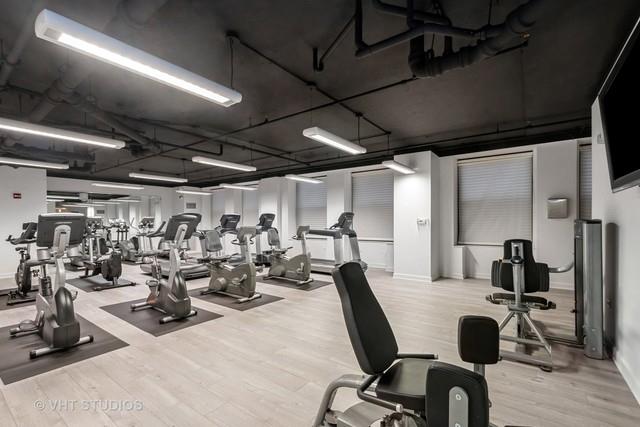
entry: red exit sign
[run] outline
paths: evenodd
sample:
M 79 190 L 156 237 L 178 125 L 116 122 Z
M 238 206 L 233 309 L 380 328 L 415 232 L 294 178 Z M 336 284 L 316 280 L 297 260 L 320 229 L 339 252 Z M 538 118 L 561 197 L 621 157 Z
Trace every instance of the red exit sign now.
M 13 194 L 12 192 L 13 199 L 20 199 L 22 198 L 22 194 L 20 193 L 18 193 L 14 192 Z

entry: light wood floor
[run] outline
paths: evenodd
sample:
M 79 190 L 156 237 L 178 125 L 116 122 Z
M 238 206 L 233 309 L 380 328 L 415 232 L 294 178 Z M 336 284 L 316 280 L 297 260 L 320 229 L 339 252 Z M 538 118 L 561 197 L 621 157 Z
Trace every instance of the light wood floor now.
M 99 293 L 80 293 L 76 301 L 76 312 L 131 345 L 122 349 L 9 385 L 0 385 L 0 426 L 81 426 L 98 425 L 139 426 L 309 426 L 326 385 L 341 374 L 359 372 L 346 332 L 335 287 L 331 286 L 308 292 L 258 283 L 259 291 L 280 296 L 286 299 L 244 312 L 236 311 L 194 299 L 194 306 L 223 314 L 222 318 L 156 338 L 101 310 L 99 306 L 146 297 L 147 286 L 128 287 Z M 548 374 L 537 368 L 506 361 L 486 369 L 492 402 L 492 421 L 498 425 L 547 426 L 640 426 L 640 408 L 612 362 L 590 360 L 582 357 L 580 351 L 554 345 L 557 369 Z M 442 280 L 432 284 L 393 280 L 388 272 L 370 271 L 368 275 L 375 291 L 392 324 L 402 352 L 436 352 L 444 362 L 461 363 L 457 355 L 456 338 L 457 318 L 465 314 L 485 314 L 501 319 L 505 308 L 485 303 L 484 296 L 491 291 L 487 282 L 478 280 Z M 140 400 L 145 408 L 137 412 L 49 410 L 39 411 L 33 406 L 36 399 L 91 400 Z M 555 329 L 570 329 L 570 293 L 561 291 L 551 294 L 560 307 L 554 312 L 533 315 Z M 32 306 L 0 312 L 0 328 L 33 316 Z M 124 277 L 145 282 L 137 266 L 126 265 Z M 336 406 L 342 408 L 355 401 L 355 394 L 345 392 L 337 397 Z M 205 286 L 206 278 L 189 282 L 190 288 Z

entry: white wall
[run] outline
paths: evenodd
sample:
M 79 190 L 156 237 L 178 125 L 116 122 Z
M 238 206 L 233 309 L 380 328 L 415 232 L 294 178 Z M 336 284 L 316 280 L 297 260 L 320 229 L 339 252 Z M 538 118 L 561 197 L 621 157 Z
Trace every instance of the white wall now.
M 413 168 L 417 173 L 409 175 L 396 174 L 394 178 L 394 277 L 397 278 L 430 282 L 438 277 L 437 257 L 434 253 L 437 249 L 432 240 L 438 235 L 432 235 L 432 229 L 438 230 L 433 222 L 432 211 L 433 203 L 438 193 L 431 190 L 438 184 L 439 158 L 430 152 L 417 153 L 395 156 L 394 160 Z M 419 225 L 418 220 L 424 221 Z
M 491 261 L 502 257 L 502 247 L 473 245 L 462 247 L 456 246 L 457 226 L 457 161 L 464 158 L 504 154 L 514 152 L 533 151 L 534 160 L 533 193 L 533 239 L 534 255 L 538 261 L 547 263 L 551 266 L 564 266 L 573 259 L 573 223 L 578 214 L 578 140 L 566 141 L 456 156 L 441 157 L 439 164 L 440 168 L 439 228 L 440 232 L 437 252 L 441 255 L 440 264 L 442 276 L 455 278 L 470 277 L 486 279 L 490 277 Z M 547 219 L 546 200 L 555 197 L 564 197 L 569 199 L 569 217 L 564 219 Z M 551 275 L 552 287 L 573 288 L 573 271 L 567 273 Z
M 39 214 L 47 212 L 46 199 L 46 172 L 42 170 L 29 168 L 20 168 L 16 169 L 6 166 L 0 166 L 0 207 L 0 237 L 4 240 L 9 234 L 17 236 L 22 232 L 22 223 L 31 221 L 36 222 Z M 3 241 L 0 245 L 0 278 L 12 277 L 17 267 L 18 257 L 13 246 Z M 13 193 L 21 193 L 22 199 L 13 199 Z M 31 254 L 35 257 L 35 250 Z
M 603 144 L 602 125 L 598 103 L 592 105 L 592 149 L 593 183 L 592 216 L 603 220 L 604 272 L 607 305 L 614 309 L 612 322 L 607 322 L 607 333 L 615 332 L 615 350 L 614 359 L 619 369 L 635 396 L 640 403 L 640 323 L 638 316 L 638 305 L 640 301 L 640 264 L 639 260 L 640 246 L 640 188 L 634 187 L 614 194 L 611 189 L 605 148 Z

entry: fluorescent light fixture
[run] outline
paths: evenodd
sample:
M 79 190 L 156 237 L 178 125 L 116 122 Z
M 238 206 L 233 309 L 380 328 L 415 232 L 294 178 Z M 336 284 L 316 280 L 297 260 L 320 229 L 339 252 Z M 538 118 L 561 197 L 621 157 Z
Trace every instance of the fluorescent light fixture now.
M 126 145 L 123 141 L 70 131 L 37 124 L 14 120 L 6 118 L 0 118 L 0 128 L 8 131 L 51 138 L 55 139 L 92 145 L 108 148 L 121 149 Z
M 0 157 L 0 164 L 5 164 L 10 165 L 32 167 L 44 168 L 65 170 L 69 168 L 69 164 L 63 164 L 23 159 L 4 157 Z
M 145 188 L 141 186 L 139 186 L 121 184 L 99 183 L 92 183 L 93 186 L 99 187 L 112 188 L 122 189 L 137 190 L 141 190 Z
M 364 154 L 367 150 L 363 147 L 318 127 L 312 127 L 303 130 L 303 135 L 308 138 L 315 140 L 322 143 L 344 151 L 354 155 L 359 154 Z
M 78 196 L 70 196 L 52 195 L 46 195 L 47 199 L 69 200 L 80 200 L 80 197 Z
M 181 194 L 196 195 L 210 195 L 213 193 L 209 192 L 202 191 L 186 190 L 176 190 L 176 192 Z
M 100 203 L 98 204 L 105 205 L 118 205 L 121 203 L 116 201 L 102 200 L 89 200 L 89 204 Z
M 221 189 L 222 188 L 229 189 L 236 189 L 240 190 L 253 191 L 257 190 L 257 187 L 251 187 L 242 185 L 224 184 L 220 184 Z
M 124 199 L 115 199 L 119 202 L 136 203 L 140 203 L 141 201 L 142 200 L 134 199 L 122 198 Z
M 166 85 L 183 91 L 226 107 L 238 103 L 242 100 L 242 95 L 238 92 L 134 47 L 44 8 L 37 17 L 35 23 L 35 34 L 40 38 L 76 51 L 86 55 Z
M 284 176 L 286 179 L 303 182 L 315 184 L 319 184 L 323 183 L 323 181 L 316 179 L 313 178 L 296 175 L 290 174 L 288 174 Z
M 387 160 L 389 161 L 384 161 L 383 160 L 382 165 L 386 167 L 401 173 L 404 174 L 414 174 L 415 170 L 407 166 L 392 160 Z
M 173 182 L 178 183 L 184 183 L 188 182 L 188 179 L 184 178 L 157 175 L 153 174 L 140 173 L 136 172 L 129 173 L 129 177 L 133 178 L 142 179 Z
M 64 204 L 61 206 L 66 207 L 101 207 L 106 206 L 102 204 L 84 203 L 79 203 L 77 204 Z
M 214 159 L 201 156 L 195 156 L 191 158 L 193 162 L 207 165 L 220 167 L 243 171 L 248 172 L 257 171 L 256 167 L 252 166 L 246 165 Z

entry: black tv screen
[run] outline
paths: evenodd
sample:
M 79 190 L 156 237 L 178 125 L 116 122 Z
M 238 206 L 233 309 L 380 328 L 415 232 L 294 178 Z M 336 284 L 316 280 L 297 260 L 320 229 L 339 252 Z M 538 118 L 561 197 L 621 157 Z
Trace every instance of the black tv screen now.
M 640 168 L 639 145 L 637 137 L 640 120 L 640 109 L 637 104 L 640 99 L 640 43 L 639 39 L 640 29 L 640 19 L 635 26 L 607 77 L 598 96 L 605 140 L 612 189 L 614 192 L 640 184 Z

